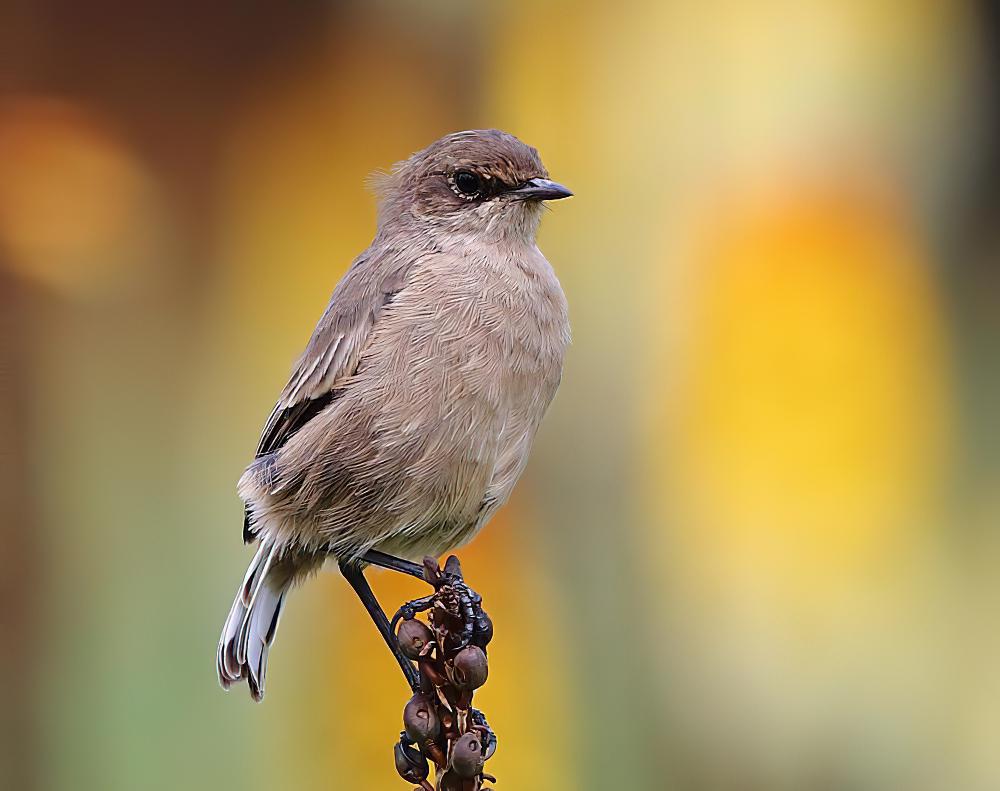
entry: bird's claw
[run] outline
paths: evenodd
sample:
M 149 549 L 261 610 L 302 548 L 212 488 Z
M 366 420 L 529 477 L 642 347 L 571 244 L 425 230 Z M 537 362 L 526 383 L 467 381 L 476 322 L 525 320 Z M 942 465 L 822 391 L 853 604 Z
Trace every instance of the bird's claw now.
M 434 606 L 436 593 L 428 596 L 423 597 L 404 603 L 396 612 L 389 623 L 394 634 L 399 620 L 412 620 L 418 612 L 423 612 Z
M 498 740 L 495 734 L 490 727 L 484 714 L 479 709 L 471 708 L 469 716 L 473 729 L 479 732 L 481 736 L 481 741 L 483 748 L 484 761 L 488 760 L 494 753 L 497 747 Z
M 449 648 L 456 651 L 473 644 L 485 650 L 493 635 L 493 625 L 488 615 L 482 607 L 482 597 L 465 583 L 459 560 L 453 555 L 447 558 L 443 571 L 434 558 L 424 558 L 425 579 L 435 588 L 435 595 L 418 601 L 423 602 L 428 598 L 434 600 L 433 604 L 440 604 L 449 616 L 461 623 L 461 629 L 457 630 L 456 639 Z

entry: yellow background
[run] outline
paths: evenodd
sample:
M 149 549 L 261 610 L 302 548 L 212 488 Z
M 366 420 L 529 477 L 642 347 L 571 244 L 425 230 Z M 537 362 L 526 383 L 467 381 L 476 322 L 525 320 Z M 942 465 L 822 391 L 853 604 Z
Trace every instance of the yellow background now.
M 13 0 L 0 11 L 0 374 L 4 510 L 0 559 L 0 787 L 15 789 L 404 789 L 390 758 L 406 694 L 397 670 L 343 579 L 329 572 L 292 595 L 271 658 L 266 702 L 254 707 L 242 687 L 223 695 L 213 675 L 217 634 L 248 560 L 234 487 L 274 399 L 340 274 L 372 237 L 375 206 L 364 179 L 454 129 L 499 126 L 538 148 L 552 176 L 577 192 L 545 216 L 539 242 L 563 280 L 575 334 L 562 386 L 514 499 L 461 557 L 497 625 L 489 684 L 476 696 L 501 740 L 490 766 L 502 789 L 665 789 L 671 791 L 983 791 L 1000 788 L 1000 440 L 997 417 L 1000 322 L 996 21 L 986 3 L 879 0 L 596 2 L 148 3 Z M 376 573 L 374 586 L 389 606 L 423 592 L 419 584 Z

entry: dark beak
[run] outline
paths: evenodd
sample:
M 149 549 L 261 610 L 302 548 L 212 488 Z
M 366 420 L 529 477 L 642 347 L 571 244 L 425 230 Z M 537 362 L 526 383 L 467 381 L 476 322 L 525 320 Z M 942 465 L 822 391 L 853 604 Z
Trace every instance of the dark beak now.
M 555 200 L 569 197 L 574 194 L 566 187 L 551 180 L 542 178 L 534 178 L 507 193 L 513 198 L 521 200 Z

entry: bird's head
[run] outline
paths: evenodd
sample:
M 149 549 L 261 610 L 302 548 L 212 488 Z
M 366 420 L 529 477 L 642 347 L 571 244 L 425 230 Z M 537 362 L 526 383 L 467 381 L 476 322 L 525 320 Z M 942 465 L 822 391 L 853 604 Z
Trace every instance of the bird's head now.
M 496 130 L 471 130 L 449 134 L 394 166 L 391 172 L 378 180 L 375 186 L 380 195 L 379 226 L 384 229 L 395 225 L 432 227 L 447 233 L 470 237 L 534 239 L 541 213 L 542 202 L 572 196 L 567 188 L 549 179 L 536 150 L 509 134 Z

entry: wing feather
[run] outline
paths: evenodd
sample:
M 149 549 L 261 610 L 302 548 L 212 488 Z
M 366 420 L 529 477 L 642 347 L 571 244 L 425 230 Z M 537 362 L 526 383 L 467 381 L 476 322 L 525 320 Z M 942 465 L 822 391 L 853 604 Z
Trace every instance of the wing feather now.
M 369 250 L 355 261 L 335 289 L 326 310 L 317 325 L 304 352 L 295 365 L 291 375 L 263 429 L 256 456 L 260 457 L 278 450 L 291 436 L 328 404 L 339 382 L 354 373 L 380 315 L 405 285 L 406 274 L 412 266 L 413 259 L 407 261 L 392 249 L 379 253 Z
M 256 453 L 256 458 L 275 453 L 299 430 L 334 401 L 339 384 L 355 372 L 381 314 L 405 286 L 407 275 L 418 258 L 411 253 L 390 248 L 379 250 L 373 247 L 357 258 L 337 286 L 303 353 L 296 363 L 289 379 L 264 426 Z M 248 541 L 253 539 L 252 520 L 248 511 L 244 527 L 244 538 Z

